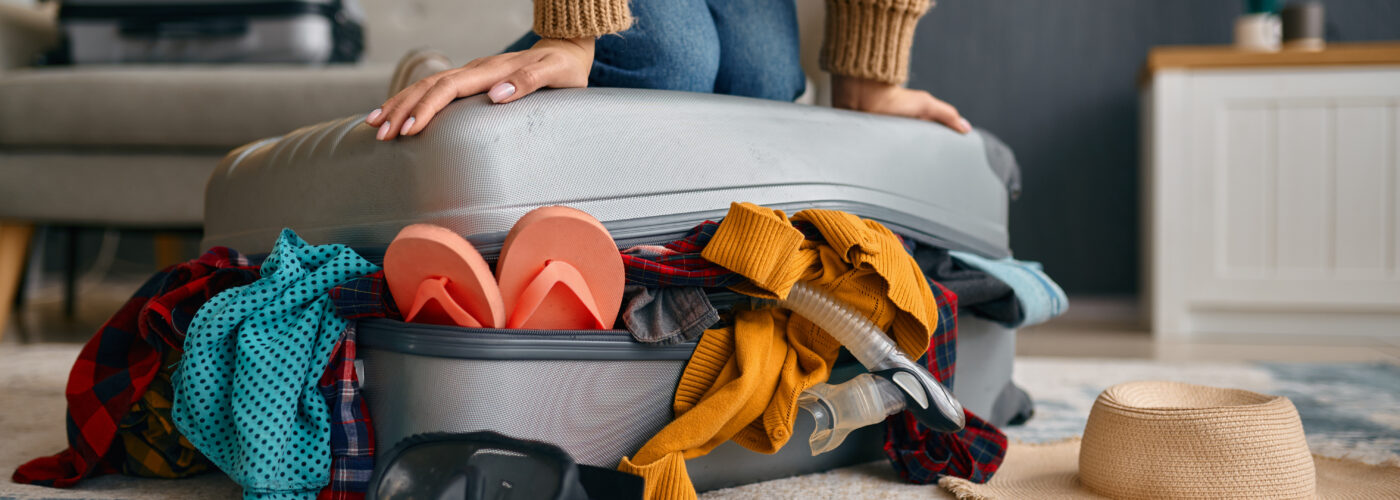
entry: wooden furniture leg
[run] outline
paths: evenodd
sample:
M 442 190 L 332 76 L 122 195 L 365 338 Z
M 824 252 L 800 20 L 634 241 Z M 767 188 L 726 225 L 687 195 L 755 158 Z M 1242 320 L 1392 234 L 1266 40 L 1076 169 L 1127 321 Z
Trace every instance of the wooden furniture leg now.
M 157 270 L 161 270 L 171 266 L 186 261 L 183 257 L 183 247 L 181 235 L 177 233 L 159 232 L 154 235 L 154 250 Z
M 33 225 L 25 222 L 0 221 L 0 337 L 2 337 L 9 324 L 10 313 L 20 286 L 28 250 L 33 234 Z

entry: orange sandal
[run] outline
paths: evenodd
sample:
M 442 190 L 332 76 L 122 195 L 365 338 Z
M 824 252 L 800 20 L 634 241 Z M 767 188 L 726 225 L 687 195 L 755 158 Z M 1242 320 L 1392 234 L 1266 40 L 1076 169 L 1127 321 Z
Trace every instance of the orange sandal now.
M 453 231 L 433 224 L 415 224 L 406 227 L 397 235 L 386 251 L 384 259 L 385 279 L 396 304 L 407 322 L 473 327 L 500 328 L 504 326 L 506 315 L 502 297 L 486 262 L 470 243 Z
M 589 214 L 569 207 L 551 206 L 533 210 L 520 219 L 507 235 L 496 268 L 497 281 L 509 317 L 506 328 L 541 329 L 612 329 L 620 307 L 625 283 L 625 269 L 616 244 L 604 226 Z

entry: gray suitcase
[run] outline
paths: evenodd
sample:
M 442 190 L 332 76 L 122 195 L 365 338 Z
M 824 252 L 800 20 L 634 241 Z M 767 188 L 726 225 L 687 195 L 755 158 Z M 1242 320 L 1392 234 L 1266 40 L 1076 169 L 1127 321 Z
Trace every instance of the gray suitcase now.
M 625 89 L 548 90 L 500 107 L 479 96 L 453 102 L 420 135 L 382 144 L 360 115 L 321 124 L 246 145 L 230 153 L 213 173 L 206 191 L 205 246 L 225 245 L 247 253 L 267 252 L 282 227 L 290 227 L 310 242 L 382 249 L 404 225 L 428 221 L 463 233 L 491 261 L 512 224 L 531 208 L 569 204 L 601 219 L 622 246 L 670 241 L 703 220 L 722 218 L 732 201 L 748 201 L 791 211 L 814 207 L 839 209 L 879 221 L 901 235 L 924 243 L 996 257 L 1009 255 L 1006 226 L 1009 191 L 1016 177 L 1014 160 L 1004 146 L 981 131 L 964 136 L 925 122 L 793 104 L 716 95 Z M 361 323 L 365 391 L 381 450 L 416 432 L 489 430 L 557 443 L 582 463 L 612 467 L 669 421 L 672 393 L 693 345 L 647 346 L 635 343 L 626 332 L 530 332 L 450 328 L 378 320 Z M 801 415 L 791 441 L 774 456 L 759 455 L 730 442 L 687 464 L 697 488 L 704 490 L 811 472 L 879 458 L 883 434 L 878 425 L 853 434 L 840 449 L 813 458 L 808 447 L 811 420 Z M 967 316 L 961 318 L 956 395 L 967 408 L 1000 425 L 1024 408 L 1011 378 L 1015 331 Z M 860 366 L 843 366 L 833 376 L 834 382 L 861 372 Z
M 75 64 L 161 63 L 328 63 L 357 61 L 363 49 L 363 15 L 355 0 L 64 0 L 59 11 L 59 19 L 65 38 L 67 62 Z

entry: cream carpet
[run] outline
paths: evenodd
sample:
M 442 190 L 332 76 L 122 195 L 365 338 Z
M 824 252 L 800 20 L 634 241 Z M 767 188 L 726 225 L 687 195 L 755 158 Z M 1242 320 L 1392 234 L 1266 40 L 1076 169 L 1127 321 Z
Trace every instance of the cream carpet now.
M 1291 397 L 1299 409 L 1314 453 L 1377 463 L 1400 461 L 1400 367 L 1384 364 L 1282 364 L 1230 363 L 1172 364 L 1138 360 L 1103 360 L 1060 358 L 1018 358 L 1015 378 L 1037 401 L 1037 416 L 1027 425 L 1006 430 L 1011 439 L 1029 442 L 1046 442 L 1080 434 L 1094 397 L 1106 386 L 1129 380 L 1162 379 L 1241 388 Z M 79 346 L 68 344 L 42 344 L 23 346 L 0 344 L 0 499 L 74 498 L 171 499 L 202 498 L 239 498 L 239 488 L 219 473 L 183 480 L 159 480 L 109 476 L 86 481 L 78 488 L 65 490 L 13 484 L 8 478 L 16 466 L 31 458 L 60 451 L 65 445 L 63 387 Z M 715 491 L 701 495 L 706 499 L 787 498 L 953 498 L 935 486 L 903 484 L 886 463 L 878 462 L 828 472 Z

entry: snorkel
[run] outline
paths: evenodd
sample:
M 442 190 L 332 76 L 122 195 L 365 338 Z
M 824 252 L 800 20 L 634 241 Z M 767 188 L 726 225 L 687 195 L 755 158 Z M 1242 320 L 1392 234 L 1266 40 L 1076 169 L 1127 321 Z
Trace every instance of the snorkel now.
M 836 339 L 870 372 L 840 385 L 820 384 L 805 391 L 799 398 L 799 406 L 813 415 L 817 425 L 810 440 L 814 456 L 839 446 L 851 430 L 882 421 L 887 416 L 908 408 L 921 424 L 939 432 L 960 431 L 965 425 L 964 407 L 926 369 L 904 355 L 880 328 L 861 314 L 808 284 L 799 282 L 792 287 L 786 299 L 777 301 L 778 305 L 804 317 Z

